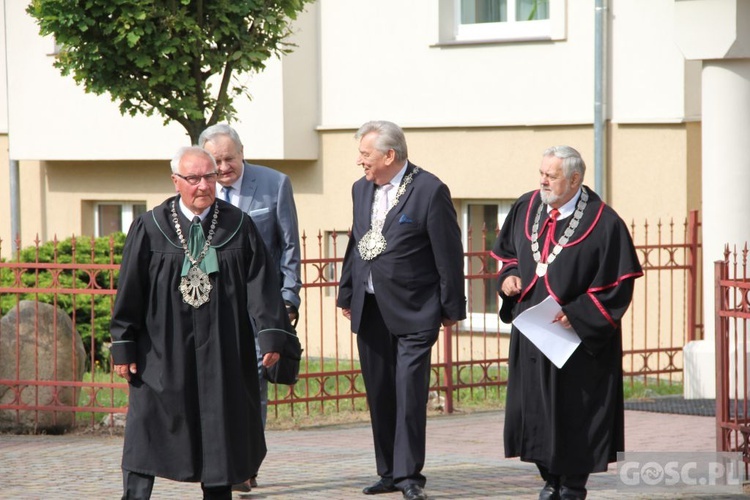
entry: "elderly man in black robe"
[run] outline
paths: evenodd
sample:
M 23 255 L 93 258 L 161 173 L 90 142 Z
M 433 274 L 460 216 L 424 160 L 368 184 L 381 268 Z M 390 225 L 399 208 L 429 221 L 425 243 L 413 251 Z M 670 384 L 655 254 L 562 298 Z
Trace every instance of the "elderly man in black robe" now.
M 502 303 L 500 317 L 506 323 L 550 296 L 563 307 L 554 320 L 577 334 L 581 342 L 561 369 L 547 359 L 536 346 L 514 327 L 511 334 L 504 438 L 505 455 L 536 464 L 545 483 L 539 499 L 585 499 L 587 491 L 585 486 L 590 473 L 606 471 L 608 463 L 616 461 L 616 453 L 624 449 L 624 413 L 623 409 L 621 320 L 631 301 L 635 280 L 642 272 L 629 232 L 620 217 L 583 183 L 585 165 L 578 151 L 565 145 L 547 149 L 543 154 L 540 171 L 540 189 L 523 195 L 516 201 L 504 223 L 492 253 L 502 264 L 498 282 Z
M 245 480 L 259 466 L 266 453 L 261 416 L 255 342 L 248 311 L 253 315 L 260 330 L 291 332 L 278 281 L 278 275 L 250 218 L 231 204 L 215 199 L 216 165 L 211 155 L 199 147 L 181 148 L 171 162 L 172 179 L 178 194 L 135 220 L 127 236 L 111 324 L 112 352 L 115 372 L 129 381 L 129 403 L 123 453 L 124 499 L 150 498 L 155 475 L 177 481 L 200 482 L 205 499 L 231 499 L 231 485 Z M 275 351 L 263 355 L 263 364 L 271 367 L 280 357 Z

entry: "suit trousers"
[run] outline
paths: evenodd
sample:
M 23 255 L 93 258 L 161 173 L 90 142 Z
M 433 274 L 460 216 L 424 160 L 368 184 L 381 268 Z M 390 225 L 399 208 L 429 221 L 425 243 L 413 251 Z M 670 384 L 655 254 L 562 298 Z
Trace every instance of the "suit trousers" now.
M 377 472 L 381 477 L 392 478 L 397 487 L 402 489 L 412 484 L 424 486 L 427 480 L 421 473 L 425 460 L 427 407 L 431 366 L 431 349 L 438 337 L 439 329 L 405 334 L 393 334 L 386 326 L 374 295 L 366 294 L 357 341 L 371 419 L 374 440 Z

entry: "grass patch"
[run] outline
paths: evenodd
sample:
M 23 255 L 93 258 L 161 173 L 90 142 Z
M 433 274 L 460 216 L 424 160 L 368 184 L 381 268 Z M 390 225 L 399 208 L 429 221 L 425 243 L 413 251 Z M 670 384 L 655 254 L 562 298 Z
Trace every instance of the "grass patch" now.
M 312 358 L 302 363 L 300 381 L 293 387 L 270 384 L 267 428 L 271 430 L 295 429 L 309 427 L 356 423 L 370 421 L 365 396 L 365 389 L 358 361 Z M 506 397 L 507 365 L 496 366 L 465 365 L 453 368 L 453 411 L 468 412 L 504 409 Z M 80 426 L 99 424 L 108 413 L 104 408 L 124 408 L 127 404 L 127 390 L 103 387 L 81 389 L 78 408 L 92 410 L 79 412 L 75 415 Z M 630 400 L 682 394 L 683 388 L 682 383 L 641 377 L 627 377 L 623 381 L 625 399 Z M 445 408 L 445 391 L 431 389 L 429 408 L 430 415 L 442 413 Z M 87 372 L 83 381 L 105 384 L 122 382 L 118 377 L 112 379 L 109 373 L 97 367 L 93 375 Z M 444 367 L 434 367 L 430 387 L 436 387 L 438 378 L 444 386 Z M 343 372 L 337 376 L 333 372 Z
M 633 400 L 644 399 L 663 396 L 683 395 L 683 384 L 678 381 L 672 381 L 660 380 L 653 378 L 638 377 L 628 378 L 626 377 L 623 382 L 624 394 L 625 400 Z

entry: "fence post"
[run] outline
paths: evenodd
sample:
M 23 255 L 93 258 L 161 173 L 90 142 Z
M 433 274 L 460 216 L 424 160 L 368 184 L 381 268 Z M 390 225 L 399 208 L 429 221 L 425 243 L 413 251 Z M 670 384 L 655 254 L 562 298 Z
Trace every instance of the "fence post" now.
M 729 451 L 729 444 L 725 439 L 724 425 L 729 419 L 729 379 L 729 349 L 727 335 L 727 330 L 725 326 L 726 319 L 722 317 L 721 313 L 724 309 L 724 296 L 721 282 L 727 278 L 728 261 L 714 261 L 714 282 L 715 316 L 716 382 L 716 451 Z
M 688 273 L 687 294 L 687 312 L 688 330 L 687 341 L 691 342 L 697 339 L 697 318 L 698 310 L 697 306 L 698 268 L 698 210 L 690 210 L 688 217 L 687 240 L 689 251 L 688 263 L 689 269 Z
M 453 414 L 453 390 L 454 388 L 453 373 L 452 348 L 453 326 L 448 326 L 444 328 L 444 359 L 445 363 L 444 376 L 444 384 L 446 388 L 445 403 L 445 412 L 449 414 Z

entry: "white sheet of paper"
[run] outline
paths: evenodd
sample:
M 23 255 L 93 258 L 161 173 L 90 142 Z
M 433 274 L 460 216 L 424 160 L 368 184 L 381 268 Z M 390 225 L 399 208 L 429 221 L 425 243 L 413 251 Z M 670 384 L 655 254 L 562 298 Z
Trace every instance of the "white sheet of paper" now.
M 573 329 L 566 329 L 558 322 L 552 322 L 562 307 L 549 295 L 544 301 L 526 310 L 513 320 L 513 324 L 557 367 L 561 368 L 573 353 L 581 341 Z

